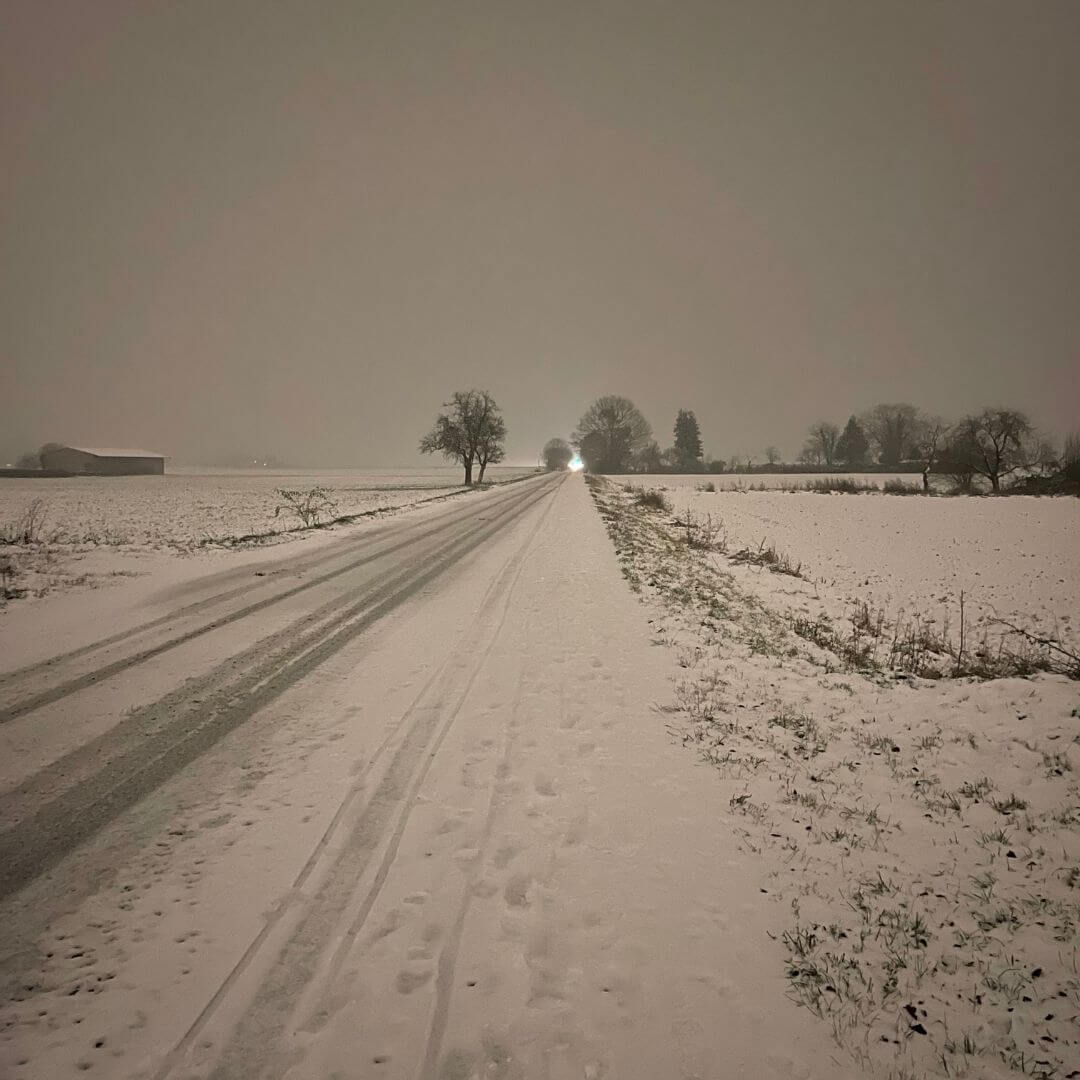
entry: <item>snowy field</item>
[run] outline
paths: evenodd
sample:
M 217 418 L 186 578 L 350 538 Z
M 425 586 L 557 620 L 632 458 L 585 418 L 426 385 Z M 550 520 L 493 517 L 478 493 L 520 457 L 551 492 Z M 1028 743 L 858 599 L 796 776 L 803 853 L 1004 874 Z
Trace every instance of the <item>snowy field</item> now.
M 307 491 L 314 487 L 326 488 L 334 510 L 319 520 L 400 510 L 442 497 L 464 493 L 459 467 L 431 467 L 425 469 L 240 471 L 175 468 L 163 476 L 19 478 L 0 481 L 0 609 L 10 600 L 36 599 L 75 588 L 95 588 L 126 577 L 160 574 L 174 556 L 200 554 L 253 542 L 282 542 L 312 535 L 289 509 L 274 513 L 282 501 L 277 489 Z M 489 469 L 485 478 L 500 484 L 535 471 L 528 468 L 502 466 Z M 28 511 L 36 515 L 32 542 L 6 543 L 23 530 Z
M 854 605 L 866 604 L 893 620 L 902 614 L 958 629 L 960 593 L 965 593 L 965 621 L 978 628 L 999 617 L 1033 624 L 1075 642 L 1080 628 L 1072 625 L 1080 611 L 1080 500 L 1069 498 L 1008 497 L 908 498 L 868 493 L 855 495 L 720 490 L 714 493 L 697 490 L 710 476 L 611 477 L 615 483 L 662 490 L 676 516 L 683 517 L 688 507 L 697 518 L 710 515 L 726 534 L 728 549 L 772 547 L 800 569 L 805 580 L 757 574 L 760 585 L 780 607 L 803 606 L 802 592 L 811 593 L 835 618 Z
M 281 502 L 276 489 L 328 488 L 340 516 L 400 507 L 461 488 L 461 469 L 436 467 L 427 469 L 239 471 L 176 469 L 163 476 L 104 477 L 78 477 L 62 479 L 11 479 L 0 483 L 0 528 L 17 519 L 33 500 L 43 500 L 44 536 L 54 543 L 124 545 L 157 548 L 189 548 L 204 542 L 278 530 L 297 525 L 295 517 L 275 517 L 275 507 Z M 533 470 L 513 467 L 489 468 L 487 477 L 498 483 Z
M 682 670 L 661 709 L 667 730 L 717 776 L 730 813 L 708 828 L 729 829 L 760 869 L 760 902 L 788 921 L 763 947 L 787 982 L 787 997 L 818 1017 L 858 1074 L 895 1077 L 1078 1076 L 1080 985 L 1080 745 L 1076 635 L 1068 628 L 1080 607 L 1080 500 L 1025 497 L 930 499 L 866 495 L 696 492 L 693 478 L 650 477 L 593 485 L 626 579 L 647 605 L 655 644 L 669 647 Z M 1030 626 L 1038 613 L 1072 652 L 1047 655 L 1028 637 L 1004 634 L 988 613 L 996 610 Z M 662 486 L 671 505 L 666 511 L 638 503 L 635 488 Z M 858 618 L 866 596 L 895 605 L 884 620 Z M 959 649 L 957 598 L 962 588 L 970 598 L 966 644 Z M 711 514 L 728 534 L 685 530 L 687 510 L 699 522 Z M 778 558 L 752 560 L 774 543 Z

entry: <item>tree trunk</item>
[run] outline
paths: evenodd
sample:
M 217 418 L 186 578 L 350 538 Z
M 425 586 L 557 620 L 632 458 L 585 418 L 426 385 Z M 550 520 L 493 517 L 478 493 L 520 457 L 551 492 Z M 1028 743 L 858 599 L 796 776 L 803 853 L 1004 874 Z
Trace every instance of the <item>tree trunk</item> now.
M 928 493 L 930 489 L 929 480 L 929 467 L 923 470 L 922 475 L 922 484 L 924 493 Z
M 1000 491 L 1000 478 L 998 473 L 994 472 L 990 474 L 990 479 L 993 493 L 997 495 Z
M 484 477 L 487 461 L 481 461 L 480 466 L 477 482 L 478 484 L 482 484 L 484 481 Z
M 464 463 L 465 474 L 465 478 L 464 482 L 465 486 L 472 486 L 472 474 L 473 462 L 471 459 L 467 459 Z

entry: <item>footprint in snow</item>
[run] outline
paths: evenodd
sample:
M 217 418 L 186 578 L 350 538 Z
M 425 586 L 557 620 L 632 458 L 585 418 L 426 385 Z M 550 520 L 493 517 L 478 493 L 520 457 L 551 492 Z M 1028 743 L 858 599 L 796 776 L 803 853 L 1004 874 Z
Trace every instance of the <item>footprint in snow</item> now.
M 424 985 L 431 979 L 433 973 L 431 969 L 416 971 L 404 969 L 396 977 L 395 985 L 399 993 L 407 995 Z
M 537 793 L 543 796 L 552 797 L 556 795 L 553 779 L 548 775 L 544 773 L 537 773 L 534 786 Z

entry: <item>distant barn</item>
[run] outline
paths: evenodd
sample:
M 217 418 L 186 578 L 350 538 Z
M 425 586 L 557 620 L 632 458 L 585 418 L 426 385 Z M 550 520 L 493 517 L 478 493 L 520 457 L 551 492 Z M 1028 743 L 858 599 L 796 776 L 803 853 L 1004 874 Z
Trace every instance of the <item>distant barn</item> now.
M 164 475 L 164 457 L 159 454 L 137 449 L 97 448 L 64 446 L 44 450 L 41 455 L 42 469 L 89 475 Z

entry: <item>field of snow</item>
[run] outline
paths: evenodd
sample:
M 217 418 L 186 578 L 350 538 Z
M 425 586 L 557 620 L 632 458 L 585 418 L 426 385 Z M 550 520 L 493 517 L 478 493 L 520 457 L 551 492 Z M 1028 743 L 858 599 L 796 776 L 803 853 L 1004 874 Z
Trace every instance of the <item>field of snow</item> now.
M 927 623 L 904 622 L 897 652 L 896 619 L 856 627 L 851 601 L 870 593 L 909 605 L 946 605 L 964 587 L 984 610 L 1041 611 L 1063 631 L 1078 609 L 1080 504 L 1076 499 L 930 499 L 864 495 L 697 493 L 693 485 L 654 476 L 631 486 L 592 482 L 627 581 L 647 605 L 655 644 L 668 646 L 682 670 L 661 709 L 666 729 L 717 775 L 729 814 L 707 828 L 733 834 L 758 866 L 760 903 L 788 921 L 763 949 L 787 980 L 787 997 L 817 1017 L 861 1075 L 913 1077 L 1073 1077 L 1080 1058 L 1080 953 L 1080 702 L 1075 655 L 1042 653 L 1022 637 L 999 637 L 984 649 L 976 626 L 958 657 L 947 650 L 924 667 Z M 674 523 L 688 511 L 724 519 L 728 541 Z M 740 558 L 741 545 L 756 553 L 763 537 L 789 553 L 790 563 Z M 638 503 L 633 488 L 659 486 L 673 506 L 667 513 Z
M 276 517 L 277 489 L 308 489 L 317 485 L 328 489 L 340 516 L 400 507 L 461 488 L 461 469 L 436 467 L 420 470 L 349 470 L 219 471 L 178 469 L 163 476 L 121 477 L 78 477 L 62 479 L 11 479 L 0 483 L 0 528 L 17 519 L 34 499 L 43 501 L 45 537 L 58 544 L 97 544 L 189 549 L 201 542 L 285 529 L 298 523 L 289 515 Z M 498 467 L 488 470 L 489 478 L 499 483 L 532 470 L 512 467 Z
M 1072 626 L 1080 609 L 1080 500 L 1069 498 L 1008 497 L 908 498 L 875 494 L 854 495 L 747 491 L 699 491 L 705 477 L 611 477 L 615 483 L 662 490 L 677 515 L 710 516 L 726 532 L 728 549 L 773 547 L 801 570 L 805 583 L 744 569 L 743 575 L 755 573 L 780 607 L 802 606 L 801 592 L 816 593 L 819 604 L 826 599 L 816 585 L 828 586 L 828 604 L 834 619 L 863 602 L 892 620 L 904 614 L 958 630 L 960 593 L 965 597 L 965 622 L 977 628 L 999 617 L 1058 633 L 1064 640 L 1076 641 L 1080 625 Z
M 160 573 L 173 556 L 230 547 L 243 538 L 258 537 L 260 542 L 278 542 L 312 535 L 289 509 L 274 513 L 282 502 L 278 489 L 306 491 L 317 486 L 328 490 L 334 512 L 319 519 L 395 511 L 467 490 L 461 486 L 461 470 L 455 467 L 431 467 L 424 469 L 239 471 L 177 468 L 162 476 L 27 478 L 4 479 L 0 486 L 0 609 L 7 600 L 41 597 L 74 588 L 95 588 L 121 578 Z M 532 469 L 502 466 L 488 470 L 487 478 L 498 484 L 531 473 Z M 37 515 L 33 542 L 9 543 L 31 510 Z

